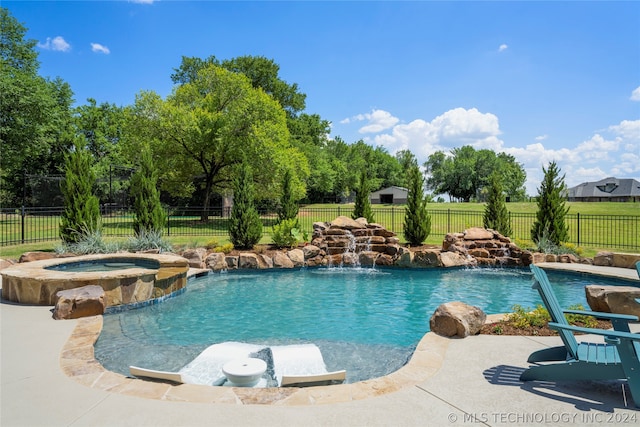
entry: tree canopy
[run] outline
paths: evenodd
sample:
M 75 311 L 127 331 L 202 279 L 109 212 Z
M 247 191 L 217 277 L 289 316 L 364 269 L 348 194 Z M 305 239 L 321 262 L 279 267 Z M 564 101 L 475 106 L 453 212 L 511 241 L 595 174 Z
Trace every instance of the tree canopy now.
M 306 158 L 297 150 L 290 146 L 285 114 L 280 104 L 260 89 L 255 89 L 243 74 L 234 73 L 213 64 L 198 71 L 197 77 L 193 81 L 179 85 L 167 99 L 163 100 L 154 92 L 143 92 L 137 97 L 130 121 L 134 148 L 137 141 L 149 140 L 159 169 L 164 172 L 161 178 L 162 185 L 173 194 L 189 195 L 194 192 L 193 176 L 199 176 L 203 185 L 205 210 L 209 207 L 212 190 L 223 192 L 231 187 L 234 166 L 245 159 L 254 171 L 254 178 L 260 194 L 278 194 L 280 177 L 285 169 L 292 171 L 292 192 L 295 198 L 301 198 L 304 193 L 302 182 L 308 173 Z
M 493 151 L 488 149 L 476 150 L 471 145 L 452 149 L 449 156 L 440 150 L 430 155 L 424 166 L 429 175 L 426 186 L 436 194 L 448 194 L 451 199 L 457 199 L 467 202 L 473 199 L 483 199 L 483 192 L 487 191 L 490 177 L 492 173 L 496 172 L 500 175 L 506 195 L 513 201 L 523 200 L 525 196 L 524 184 L 526 179 L 526 174 L 522 165 L 516 162 L 513 156 L 503 153 L 497 154 Z
M 173 82 L 180 85 L 194 82 L 198 77 L 198 73 L 203 69 L 212 65 L 221 67 L 229 71 L 245 75 L 256 89 L 260 88 L 279 102 L 289 117 L 294 117 L 305 108 L 305 94 L 301 93 L 296 83 L 290 84 L 279 78 L 279 66 L 274 60 L 261 56 L 243 56 L 221 61 L 212 55 L 205 59 L 183 56 L 181 64 L 171 76 Z
M 73 133 L 71 125 L 71 108 L 73 94 L 69 85 L 58 78 L 51 80 L 38 76 L 39 65 L 35 49 L 36 41 L 25 39 L 26 28 L 13 17 L 6 8 L 0 8 L 0 92 L 0 144 L 2 148 L 0 159 L 0 203 L 5 205 L 22 204 L 23 174 L 61 174 L 65 154 L 73 144 Z

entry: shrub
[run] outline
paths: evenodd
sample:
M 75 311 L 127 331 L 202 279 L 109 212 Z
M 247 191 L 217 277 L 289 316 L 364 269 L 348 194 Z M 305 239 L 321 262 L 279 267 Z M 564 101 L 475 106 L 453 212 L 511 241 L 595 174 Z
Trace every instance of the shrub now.
M 134 252 L 156 249 L 162 252 L 171 252 L 173 249 L 171 244 L 167 241 L 163 239 L 163 235 L 162 231 L 141 229 L 134 237 L 130 238 L 126 244 L 127 250 Z
M 487 202 L 484 212 L 483 219 L 483 224 L 485 228 L 492 229 L 500 233 L 505 236 L 510 236 L 512 232 L 510 221 L 509 213 L 507 209 L 504 197 L 501 179 L 497 173 L 493 173 L 490 177 Z
M 92 170 L 91 165 L 92 159 L 90 154 L 82 143 L 76 142 L 71 153 L 66 156 L 65 163 L 65 178 L 61 184 L 61 190 L 63 194 L 65 208 L 61 216 L 59 230 L 61 239 L 66 243 L 75 243 L 99 230 L 100 222 L 100 214 L 98 198 L 93 193 L 93 186 L 95 182 L 95 175 Z
M 227 254 L 231 252 L 234 248 L 233 244 L 232 243 L 228 243 L 223 245 L 214 247 L 213 250 L 214 252 L 218 253 L 222 253 Z
M 424 179 L 418 167 L 414 165 L 409 172 L 409 189 L 403 229 L 405 238 L 410 245 L 420 245 L 426 240 L 430 233 L 431 229 L 431 218 L 426 209 L 427 199 L 424 195 Z
M 289 220 L 284 220 L 272 227 L 272 242 L 279 248 L 289 248 L 296 247 L 300 243 L 307 240 L 306 234 L 299 229 L 299 223 L 297 219 L 287 219 Z
M 288 169 L 283 176 L 282 189 L 282 194 L 280 199 L 280 203 L 277 210 L 278 218 L 279 222 L 289 219 L 293 219 L 297 217 L 298 213 L 298 205 L 294 199 L 291 186 L 291 173 Z
M 82 227 L 80 231 L 74 231 L 75 234 L 72 241 L 68 242 L 63 241 L 62 245 L 55 248 L 55 251 L 59 253 L 72 253 L 78 255 L 94 254 L 115 253 L 121 248 L 117 242 L 105 242 L 101 233 L 100 227 L 92 229 Z
M 593 328 L 597 327 L 598 323 L 596 319 L 592 316 L 583 314 L 579 314 L 567 313 L 565 316 L 568 322 L 573 325 L 578 324 L 588 328 Z M 585 310 L 584 306 L 580 304 L 568 306 L 568 309 L 575 310 Z
M 157 188 L 157 174 L 155 170 L 149 149 L 145 148 L 141 153 L 139 169 L 134 173 L 131 179 L 131 192 L 134 199 L 134 212 L 133 227 L 136 235 L 143 232 L 155 232 L 154 236 L 162 233 L 166 224 L 166 215 L 164 210 L 161 205 L 159 192 Z
M 506 320 L 517 328 L 525 329 L 529 327 L 544 327 L 551 319 L 551 318 L 547 310 L 539 304 L 533 311 L 526 309 L 519 305 L 514 305 L 512 308 L 513 312 L 508 315 Z
M 208 243 L 205 244 L 205 248 L 211 250 L 212 250 L 219 246 L 219 241 L 216 239 L 212 239 L 206 242 Z
M 569 208 L 565 206 L 565 200 L 566 186 L 564 182 L 564 176 L 559 176 L 560 171 L 555 162 L 551 162 L 546 170 L 543 168 L 544 175 L 537 200 L 537 207 L 536 218 L 531 230 L 531 237 L 534 242 L 539 242 L 540 239 L 544 237 L 550 242 L 557 246 L 568 239 L 568 226 L 565 222 L 565 217 L 568 212 Z
M 243 162 L 238 168 L 233 187 L 234 193 L 234 201 L 229 222 L 229 232 L 231 241 L 236 248 L 243 249 L 250 249 L 258 242 L 262 236 L 262 224 L 254 203 L 254 191 L 252 174 L 247 164 Z
M 370 186 L 368 176 L 366 169 L 364 169 L 361 173 L 358 187 L 356 191 L 356 196 L 354 210 L 352 216 L 353 219 L 364 217 L 371 224 L 374 220 L 374 215 L 372 211 L 369 197 L 370 195 Z

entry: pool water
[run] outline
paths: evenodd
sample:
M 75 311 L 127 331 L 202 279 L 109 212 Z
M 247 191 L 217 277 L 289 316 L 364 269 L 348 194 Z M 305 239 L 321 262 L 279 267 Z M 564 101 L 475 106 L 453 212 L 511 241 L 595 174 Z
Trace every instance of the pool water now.
M 45 267 L 45 269 L 50 270 L 66 272 L 95 272 L 121 270 L 132 268 L 159 269 L 159 263 L 153 260 L 133 258 L 109 258 L 108 259 L 81 261 L 57 264 L 49 267 Z
M 457 300 L 480 307 L 488 314 L 510 312 L 514 304 L 532 308 L 542 303 L 536 291 L 531 288 L 531 275 L 528 269 L 391 269 L 321 268 L 297 270 L 216 273 L 190 281 L 186 293 L 159 304 L 105 316 L 103 330 L 96 344 L 96 357 L 107 369 L 127 375 L 129 364 L 152 369 L 174 371 L 185 365 L 211 344 L 229 341 L 266 345 L 282 345 L 298 343 L 313 343 L 319 346 L 329 370 L 347 369 L 347 383 L 386 375 L 398 369 L 406 363 L 420 340 L 429 329 L 429 319 L 439 304 Z M 589 284 L 616 284 L 609 280 L 580 275 L 550 273 L 549 277 L 562 307 L 580 303 L 587 307 L 583 286 Z

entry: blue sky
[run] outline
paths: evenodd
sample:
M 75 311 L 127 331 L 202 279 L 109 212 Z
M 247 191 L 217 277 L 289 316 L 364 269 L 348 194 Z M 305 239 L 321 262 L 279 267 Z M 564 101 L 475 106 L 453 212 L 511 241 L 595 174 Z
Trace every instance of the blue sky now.
M 123 1 L 43 2 L 3 0 L 2 5 L 29 29 L 26 37 L 37 40 L 42 76 L 62 78 L 71 85 L 78 105 L 90 98 L 119 105 L 132 104 L 139 90 L 153 90 L 165 97 L 172 92 L 171 74 L 184 56 L 231 58 L 244 55 L 267 56 L 280 65 L 281 77 L 307 94 L 307 111 L 332 122 L 332 135 L 351 143 L 361 139 L 372 145 L 382 145 L 392 154 L 401 149 L 410 149 L 422 164 L 432 152 L 468 145 L 510 153 L 527 169 L 527 193 L 536 195 L 544 166 L 554 159 L 559 164 L 569 186 L 610 176 L 640 179 L 640 2 L 313 2 Z

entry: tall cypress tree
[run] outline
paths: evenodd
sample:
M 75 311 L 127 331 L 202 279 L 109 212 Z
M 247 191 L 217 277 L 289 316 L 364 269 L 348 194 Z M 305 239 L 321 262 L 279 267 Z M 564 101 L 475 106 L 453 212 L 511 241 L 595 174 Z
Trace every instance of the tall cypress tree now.
M 139 167 L 131 179 L 131 192 L 134 199 L 134 215 L 133 226 L 135 234 L 138 235 L 142 232 L 149 231 L 162 232 L 166 223 L 166 215 L 164 210 L 161 205 L 159 192 L 157 188 L 157 172 L 154 167 L 153 162 L 149 148 L 145 147 L 141 154 Z
M 373 214 L 369 197 L 370 193 L 370 188 L 367 171 L 364 168 L 361 173 L 358 187 L 356 191 L 356 196 L 354 210 L 351 218 L 356 219 L 362 217 L 366 218 L 369 223 L 374 222 L 374 214 Z
M 409 171 L 408 178 L 409 185 L 408 192 L 407 207 L 405 213 L 404 225 L 403 230 L 405 239 L 412 245 L 420 245 L 426 240 L 430 233 L 431 229 L 431 218 L 426 209 L 427 203 L 427 198 L 424 194 L 424 178 L 420 170 L 417 166 L 413 166 Z
M 252 173 L 247 164 L 244 162 L 239 165 L 233 184 L 233 205 L 229 222 L 229 227 L 230 239 L 234 246 L 239 249 L 249 249 L 259 242 L 262 236 L 262 224 L 254 203 L 254 190 Z
M 64 196 L 65 208 L 61 216 L 59 229 L 61 239 L 66 243 L 76 243 L 86 234 L 99 230 L 100 217 L 99 200 L 93 193 L 93 185 L 95 181 L 95 175 L 91 167 L 92 158 L 90 154 L 85 148 L 84 144 L 76 141 L 72 151 L 65 157 L 65 179 L 61 183 L 61 190 Z
M 568 227 L 565 222 L 565 217 L 569 209 L 565 204 L 565 200 L 566 186 L 564 182 L 565 175 L 559 176 L 560 170 L 554 160 L 549 165 L 547 169 L 543 167 L 544 177 L 539 190 L 539 194 L 537 202 L 538 209 L 536 213 L 536 218 L 531 230 L 531 237 L 533 241 L 537 243 L 542 237 L 546 237 L 549 241 L 557 245 L 568 240 Z
M 291 172 L 286 169 L 282 183 L 282 194 L 280 200 L 280 204 L 277 211 L 279 222 L 290 219 L 295 219 L 298 214 L 298 205 L 294 199 L 293 196 L 291 184 Z
M 505 236 L 510 236 L 512 232 L 509 215 L 504 198 L 502 182 L 498 173 L 494 172 L 489 179 L 489 185 L 487 203 L 484 210 L 483 221 L 484 227 L 497 231 Z

